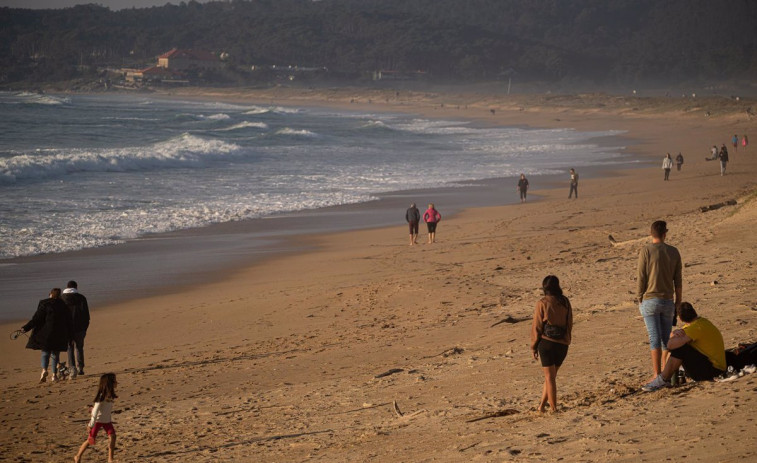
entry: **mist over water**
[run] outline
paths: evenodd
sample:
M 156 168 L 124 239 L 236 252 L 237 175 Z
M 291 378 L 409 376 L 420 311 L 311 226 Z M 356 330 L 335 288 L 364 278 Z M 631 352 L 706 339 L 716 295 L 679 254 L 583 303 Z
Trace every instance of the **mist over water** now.
M 426 119 L 411 115 L 172 100 L 130 95 L 60 96 L 25 93 L 0 93 L 0 239 L 0 258 L 61 252 L 115 244 L 147 234 L 206 226 L 210 224 L 258 218 L 294 211 L 370 201 L 382 192 L 463 185 L 470 181 L 492 178 L 563 173 L 570 167 L 599 166 L 627 162 L 621 148 L 596 143 L 595 138 L 620 134 L 615 132 L 480 127 L 468 121 Z

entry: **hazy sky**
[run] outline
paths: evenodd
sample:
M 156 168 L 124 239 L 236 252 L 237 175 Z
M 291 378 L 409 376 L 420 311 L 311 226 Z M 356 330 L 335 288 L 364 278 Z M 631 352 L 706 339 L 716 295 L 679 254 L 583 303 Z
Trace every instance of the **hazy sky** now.
M 182 0 L 93 0 L 89 1 L 83 0 L 0 0 L 0 7 L 39 9 L 56 9 L 69 7 L 81 4 L 89 4 L 94 3 L 115 10 L 134 7 L 138 8 L 142 8 L 154 6 L 162 6 L 168 3 L 176 5 L 180 4 Z M 195 0 L 202 4 L 210 0 Z

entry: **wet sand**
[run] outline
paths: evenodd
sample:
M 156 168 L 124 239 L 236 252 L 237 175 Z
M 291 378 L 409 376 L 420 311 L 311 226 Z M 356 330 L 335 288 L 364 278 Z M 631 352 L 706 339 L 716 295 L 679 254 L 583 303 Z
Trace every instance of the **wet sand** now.
M 679 103 L 591 98 L 498 100 L 494 97 L 470 96 L 469 112 L 455 110 L 462 117 L 478 117 L 489 123 L 602 130 L 627 129 L 633 151 L 655 165 L 580 181 L 578 200 L 567 200 L 567 188 L 530 191 L 541 201 L 464 210 L 440 224 L 437 244 L 409 247 L 404 226 L 302 236 L 302 250 L 224 272 L 212 283 L 96 309 L 87 339 L 87 375 L 63 384 L 36 384 L 38 353 L 23 349 L 22 341 L 0 340 L 1 446 L 10 461 L 69 461 L 84 438 L 84 426 L 98 374 L 114 370 L 120 381 L 115 422 L 119 435 L 118 461 L 558 461 L 658 461 L 671 457 L 695 461 L 748 461 L 757 455 L 753 415 L 757 378 L 751 375 L 729 383 L 698 383 L 647 394 L 638 389 L 651 375 L 646 330 L 633 300 L 636 258 L 652 220 L 667 219 L 671 231 L 668 241 L 680 249 L 684 260 L 684 298 L 722 330 L 726 345 L 757 338 L 756 256 L 757 190 L 757 149 L 732 153 L 727 176 L 720 177 L 716 163 L 703 161 L 708 148 L 756 126 L 727 102 L 713 102 L 710 118 Z M 544 378 L 528 349 L 530 320 L 542 277 L 556 273 L 575 309 L 574 341 L 558 378 L 561 410 L 556 416 L 534 413 Z M 277 103 L 347 104 L 355 97 L 346 89 L 341 93 L 277 95 Z M 407 110 L 440 117 L 465 96 L 426 95 Z M 658 163 L 666 152 L 684 152 L 685 166 L 664 183 Z M 227 94 L 223 97 L 265 102 L 271 93 Z M 91 461 L 106 456 L 103 438 L 88 456 Z M 702 213 L 699 208 L 731 199 L 738 203 Z M 382 98 L 370 93 L 372 109 Z M 621 243 L 612 247 L 608 234 Z

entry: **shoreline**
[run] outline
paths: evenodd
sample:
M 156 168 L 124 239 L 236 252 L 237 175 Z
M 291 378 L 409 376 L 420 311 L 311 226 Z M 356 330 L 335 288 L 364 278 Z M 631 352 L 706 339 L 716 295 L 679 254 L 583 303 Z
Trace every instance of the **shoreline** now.
M 115 304 L 98 313 L 87 336 L 88 375 L 62 384 L 35 384 L 40 354 L 6 338 L 0 342 L 0 383 L 6 400 L 0 403 L 0 418 L 9 429 L 0 439 L 9 456 L 24 456 L 38 450 L 48 459 L 68 459 L 83 437 L 82 425 L 97 375 L 112 370 L 119 375 L 118 427 L 120 461 L 252 460 L 257 461 L 509 461 L 513 460 L 660 461 L 674 453 L 692 461 L 750 460 L 757 456 L 757 436 L 748 431 L 755 399 L 756 374 L 726 383 L 696 383 L 644 395 L 637 390 L 650 376 L 647 336 L 633 296 L 636 255 L 652 220 L 668 220 L 669 242 L 681 250 L 684 263 L 684 298 L 722 330 L 726 348 L 757 337 L 757 300 L 752 289 L 756 277 L 757 149 L 734 153 L 727 176 L 719 177 L 716 164 L 703 161 L 705 148 L 735 132 L 747 133 L 751 124 L 729 118 L 708 120 L 666 114 L 628 118 L 629 137 L 639 141 L 633 148 L 654 167 L 624 170 L 611 177 L 581 178 L 579 201 L 567 201 L 563 189 L 539 189 L 540 201 L 463 210 L 441 224 L 438 244 L 407 247 L 405 228 L 380 228 L 311 236 L 314 251 L 287 255 L 225 275 L 218 283 L 192 287 L 176 293 Z M 546 274 L 558 275 L 575 311 L 573 342 L 557 383 L 561 412 L 553 416 L 534 413 L 544 378 L 540 367 L 531 359 L 528 341 L 533 306 L 540 296 L 539 283 Z M 626 120 L 610 109 L 583 118 L 580 110 L 559 116 L 560 123 L 598 124 L 596 129 Z M 673 146 L 687 157 L 683 170 L 664 183 L 656 161 Z M 702 213 L 698 208 L 736 198 L 739 204 Z M 649 426 L 667 426 L 664 439 L 649 439 Z M 536 123 L 555 119 L 554 111 L 532 114 Z M 502 115 L 503 122 L 520 118 L 518 110 Z M 609 233 L 619 242 L 610 246 Z
M 518 203 L 517 194 L 510 192 L 509 177 L 460 181 L 453 185 L 441 185 L 435 188 L 403 190 L 372 194 L 376 199 L 367 202 L 277 214 L 272 216 L 235 222 L 213 224 L 203 227 L 142 236 L 117 245 L 83 249 L 61 253 L 11 258 L 0 261 L 0 290 L 5 294 L 7 306 L 16 308 L 0 314 L 0 322 L 20 322 L 32 310 L 27 308 L 38 300 L 30 294 L 44 294 L 47 288 L 61 286 L 60 274 L 87 283 L 92 307 L 100 307 L 112 300 L 131 301 L 145 297 L 179 293 L 198 284 L 217 282 L 224 277 L 250 265 L 261 265 L 269 259 L 311 248 L 312 235 L 392 226 L 396 224 L 398 231 L 404 224 L 401 218 L 406 206 L 398 198 L 406 197 L 410 202 L 437 202 L 446 216 L 474 207 L 484 207 Z M 635 163 L 644 163 L 634 154 L 620 148 L 617 164 L 587 168 L 581 173 L 583 178 L 607 175 L 612 171 L 638 167 Z M 334 108 L 348 110 L 377 110 L 369 105 L 327 105 L 286 101 L 271 104 L 292 107 Z M 587 143 L 610 147 L 624 146 L 624 135 L 609 135 L 587 139 Z M 540 188 L 555 188 L 559 183 L 559 175 L 530 176 L 532 197 L 537 199 L 534 181 L 544 180 Z M 492 121 L 455 113 L 450 119 L 468 121 L 478 124 L 492 124 Z M 237 99 L 204 97 L 192 94 L 184 99 L 240 103 Z M 414 108 L 377 108 L 385 112 L 409 111 Z M 255 98 L 242 101 L 248 104 L 265 104 Z M 519 124 L 511 126 L 530 130 L 529 125 Z M 243 245 L 231 242 L 236 237 Z M 101 271 L 104 267 L 109 270 L 106 276 Z M 441 118 L 439 114 L 431 114 L 431 118 Z M 112 284 L 113 280 L 120 282 L 115 288 Z M 423 114 L 411 110 L 408 114 Z

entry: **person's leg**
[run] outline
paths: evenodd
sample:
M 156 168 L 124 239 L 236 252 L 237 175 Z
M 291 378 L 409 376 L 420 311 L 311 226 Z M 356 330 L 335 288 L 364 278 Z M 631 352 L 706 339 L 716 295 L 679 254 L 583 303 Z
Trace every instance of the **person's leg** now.
M 74 334 L 74 343 L 76 358 L 75 370 L 82 373 L 85 365 L 84 358 L 84 342 L 86 335 L 86 331 L 82 331 Z M 70 367 L 74 369 L 74 364 L 70 362 Z M 73 361 L 69 357 L 69 362 Z
M 543 367 L 544 372 L 545 376 L 545 381 L 544 388 L 546 392 L 547 400 L 550 406 L 551 411 L 557 411 L 556 405 L 557 401 L 556 378 L 558 367 L 553 365 L 547 367 Z M 543 407 L 541 407 L 539 411 L 543 411 Z
M 58 368 L 60 352 L 56 351 L 52 351 L 50 352 L 51 360 L 51 366 L 53 377 L 53 381 L 56 381 L 58 378 Z
M 83 444 L 80 447 L 75 457 L 74 456 L 74 461 L 77 463 L 81 461 L 81 458 L 88 447 L 89 445 L 89 441 L 85 440 Z
M 660 374 L 662 365 L 661 353 L 662 353 L 661 333 L 662 329 L 660 325 L 660 317 L 657 312 L 657 299 L 643 300 L 640 306 L 640 312 L 643 317 L 645 325 L 647 330 L 651 354 L 651 360 L 653 368 L 653 374 L 652 379 Z
M 40 384 L 46 381 L 48 374 L 48 368 L 50 357 L 50 352 L 42 350 L 41 353 L 41 357 L 40 362 L 42 370 L 40 378 Z
M 661 373 L 662 376 L 665 381 L 670 381 L 674 373 L 679 369 L 682 364 L 682 360 L 674 357 L 670 355 Z
M 113 433 L 108 435 L 109 440 L 108 451 L 108 460 L 109 462 L 113 462 L 115 449 L 116 439 L 116 435 L 117 434 Z
M 67 359 L 69 367 L 73 370 L 71 371 L 76 371 L 75 350 L 75 340 L 74 340 L 70 342 L 69 343 L 67 351 Z

